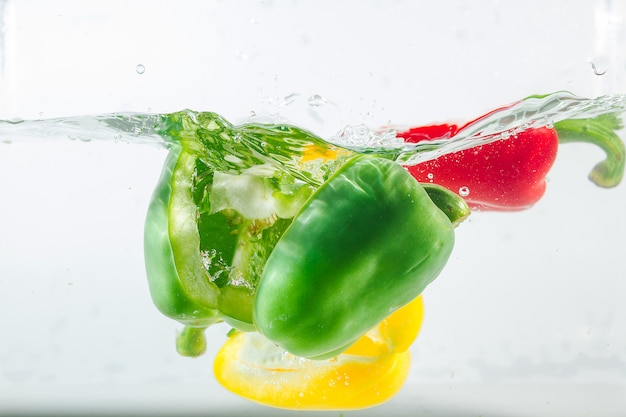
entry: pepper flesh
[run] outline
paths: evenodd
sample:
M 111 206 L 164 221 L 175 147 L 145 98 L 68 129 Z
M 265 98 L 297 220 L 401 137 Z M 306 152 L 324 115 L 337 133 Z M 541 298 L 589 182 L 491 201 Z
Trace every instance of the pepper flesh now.
M 198 298 L 200 294 L 206 293 L 181 280 L 179 275 L 174 257 L 176 239 L 172 239 L 169 234 L 171 227 L 177 228 L 175 216 L 170 216 L 170 205 L 175 193 L 182 192 L 187 186 L 186 180 L 189 169 L 189 160 L 191 156 L 180 147 L 172 148 L 168 155 L 159 184 L 155 191 L 149 208 L 145 226 L 146 231 L 144 240 L 146 272 L 149 277 L 149 286 L 153 301 L 162 313 L 192 327 L 205 327 L 220 320 L 217 311 Z M 195 207 L 189 201 L 188 204 L 178 204 L 177 213 L 187 210 L 192 210 L 195 214 Z M 194 241 L 185 240 L 188 244 L 193 245 Z M 177 233 L 184 233 L 178 228 Z M 188 216 L 184 213 L 182 217 Z M 193 233 L 188 236 L 193 237 Z
M 423 302 L 420 296 L 385 319 L 362 337 L 344 353 L 327 360 L 309 360 L 296 357 L 279 348 L 257 333 L 237 333 L 228 339 L 215 358 L 214 371 L 217 380 L 233 393 L 262 404 L 275 407 L 302 410 L 343 410 L 358 409 L 379 405 L 394 396 L 403 384 L 408 374 L 410 363 L 409 347 L 417 336 L 423 319 Z

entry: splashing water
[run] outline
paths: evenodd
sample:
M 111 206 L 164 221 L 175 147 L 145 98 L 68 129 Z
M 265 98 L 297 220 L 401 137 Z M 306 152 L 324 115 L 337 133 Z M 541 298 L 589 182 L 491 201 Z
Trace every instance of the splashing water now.
M 433 159 L 445 154 L 472 148 L 499 140 L 515 138 L 516 134 L 529 128 L 536 128 L 544 126 L 551 127 L 559 121 L 570 119 L 587 119 L 606 114 L 622 114 L 626 109 L 626 95 L 611 95 L 590 99 L 582 98 L 566 92 L 561 92 L 543 96 L 531 97 L 506 108 L 496 111 L 465 128 L 452 138 L 446 136 L 429 141 L 414 143 L 406 143 L 396 137 L 394 128 L 380 132 L 370 130 L 364 132 L 349 126 L 345 128 L 329 141 L 359 152 L 397 155 L 397 160 L 405 165 L 413 165 Z
M 526 129 L 552 125 L 562 120 L 591 118 L 606 114 L 616 114 L 620 116 L 626 111 L 626 95 L 608 95 L 593 99 L 581 98 L 565 91 L 544 96 L 532 96 L 509 107 L 498 110 L 464 128 L 452 138 L 446 136 L 416 143 L 407 143 L 396 136 L 395 128 L 376 130 L 364 125 L 346 126 L 330 139 L 323 140 L 303 130 L 303 142 L 296 144 L 289 149 L 300 152 L 307 143 L 317 146 L 321 152 L 341 150 L 348 152 L 379 154 L 396 160 L 404 165 L 413 165 L 450 153 L 505 139 L 514 140 L 516 134 Z M 19 137 L 20 141 L 54 137 L 64 137 L 74 140 L 88 141 L 93 140 L 110 140 L 167 147 L 177 144 L 181 140 L 180 131 L 187 129 L 195 130 L 208 127 L 201 125 L 214 123 L 217 119 L 228 126 L 235 140 L 242 136 L 236 130 L 247 129 L 247 139 L 253 140 L 254 126 L 261 135 L 263 125 L 254 123 L 232 126 L 215 114 L 188 111 L 166 114 L 124 113 L 39 120 L 0 120 L 0 143 L 8 144 Z M 280 125 L 267 125 L 267 130 L 280 129 Z M 290 159 L 284 152 L 277 160 Z M 271 145 L 265 152 L 271 157 Z M 263 147 L 264 140 L 260 140 L 259 146 Z

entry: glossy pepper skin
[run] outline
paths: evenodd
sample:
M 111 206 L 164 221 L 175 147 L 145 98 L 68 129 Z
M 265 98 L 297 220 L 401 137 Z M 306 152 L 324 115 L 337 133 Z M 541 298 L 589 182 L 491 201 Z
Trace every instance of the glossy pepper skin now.
M 558 137 L 555 129 L 543 127 L 528 129 L 520 133 L 514 138 L 504 139 L 469 149 L 446 154 L 436 159 L 407 167 L 408 171 L 419 181 L 436 183 L 458 193 L 464 197 L 472 209 L 479 210 L 511 211 L 527 209 L 536 203 L 544 195 L 546 188 L 546 177 L 556 158 L 558 146 Z M 409 142 L 437 139 L 448 133 L 452 138 L 460 129 L 453 125 L 445 124 L 413 128 L 397 134 Z
M 326 359 L 341 353 L 384 318 L 419 295 L 429 283 L 437 277 L 446 263 L 454 245 L 454 226 L 448 217 L 431 199 L 426 191 L 398 163 L 373 156 L 358 156 L 347 162 L 307 201 L 276 245 L 268 259 L 255 296 L 253 311 L 254 322 L 260 333 L 290 353 L 305 358 Z

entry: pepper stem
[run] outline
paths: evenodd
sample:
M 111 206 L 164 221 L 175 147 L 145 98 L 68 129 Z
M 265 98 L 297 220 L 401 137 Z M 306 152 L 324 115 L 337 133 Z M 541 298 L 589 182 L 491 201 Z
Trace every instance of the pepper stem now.
M 598 116 L 594 118 L 582 119 L 569 119 L 557 122 L 553 125 L 557 132 L 560 144 L 576 142 L 582 142 L 594 144 L 601 148 L 606 154 L 606 158 L 594 166 L 588 178 L 597 185 L 604 188 L 616 187 L 622 181 L 625 165 L 625 148 L 624 143 L 615 131 L 623 128 L 622 121 L 616 113 L 611 113 Z
M 177 351 L 181 356 L 194 357 L 200 356 L 204 354 L 207 346 L 206 342 L 205 331 L 207 327 L 197 327 L 185 326 L 182 332 L 177 335 L 176 342 L 176 347 Z
M 457 194 L 439 185 L 428 183 L 420 183 L 433 202 L 449 219 L 454 227 L 456 227 L 468 217 L 471 212 L 465 200 Z

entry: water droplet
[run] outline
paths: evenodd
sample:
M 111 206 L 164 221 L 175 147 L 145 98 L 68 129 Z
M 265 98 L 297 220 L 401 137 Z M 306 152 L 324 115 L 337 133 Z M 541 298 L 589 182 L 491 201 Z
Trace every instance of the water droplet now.
M 256 112 L 253 110 L 251 110 L 250 113 L 250 117 L 254 117 L 256 116 Z
M 465 186 L 463 186 L 459 188 L 459 195 L 462 197 L 466 197 L 470 194 L 470 190 L 469 187 Z
M 133 133 L 138 136 L 142 134 L 142 129 L 139 127 L 137 126 L 133 128 Z
M 139 64 L 136 66 L 136 70 L 137 74 L 144 74 L 145 70 L 145 66 L 143 64 Z
M 327 100 L 322 96 L 318 94 L 313 94 L 315 95 L 310 96 L 307 102 L 309 106 L 318 107 L 323 105 L 327 103 Z
M 502 139 L 509 139 L 511 135 L 510 132 L 506 131 L 505 131 L 503 132 L 502 132 L 500 136 L 501 136 Z
M 432 181 L 434 178 L 434 174 L 432 173 L 428 173 L 427 176 L 428 179 L 432 182 Z

